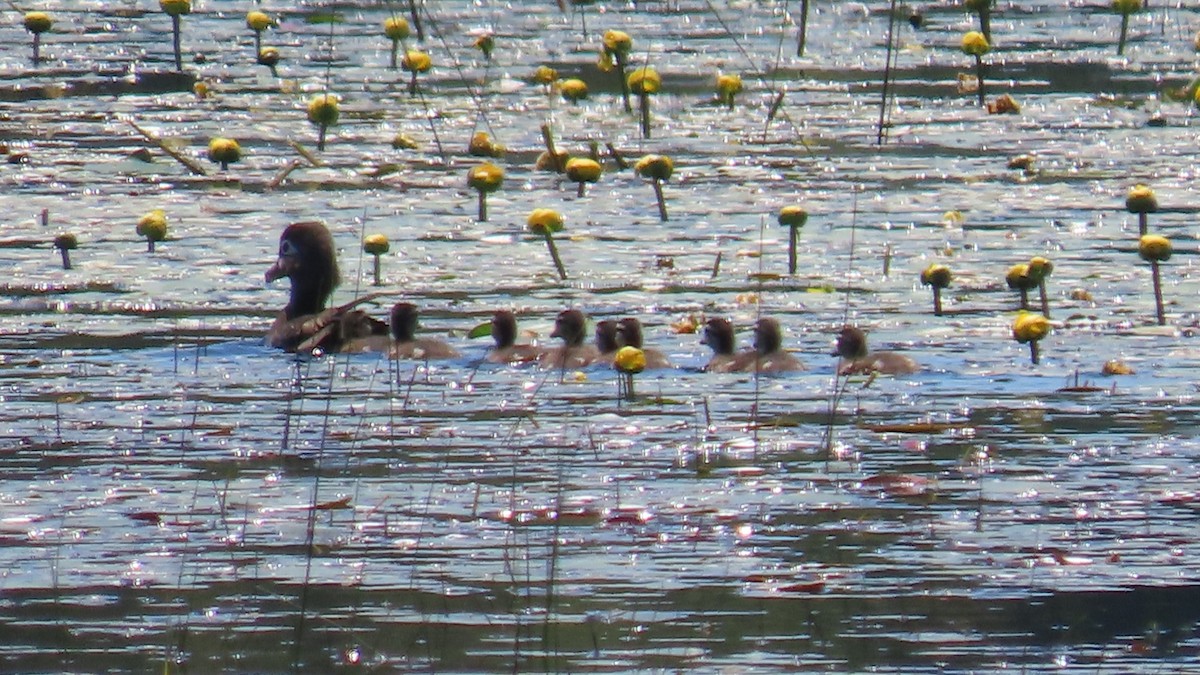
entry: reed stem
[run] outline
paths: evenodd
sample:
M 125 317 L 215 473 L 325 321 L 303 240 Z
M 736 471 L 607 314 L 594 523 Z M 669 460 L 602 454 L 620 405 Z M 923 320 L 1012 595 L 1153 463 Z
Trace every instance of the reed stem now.
M 1039 290 L 1042 313 L 1047 319 L 1050 318 L 1050 314 L 1045 281 L 1044 279 L 1039 282 Z

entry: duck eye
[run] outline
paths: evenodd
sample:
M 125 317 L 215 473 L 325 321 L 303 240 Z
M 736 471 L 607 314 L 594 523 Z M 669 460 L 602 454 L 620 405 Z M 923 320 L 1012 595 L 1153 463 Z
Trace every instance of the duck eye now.
M 286 239 L 280 242 L 279 253 L 279 257 L 286 257 L 296 255 L 298 252 L 297 248 L 290 240 Z

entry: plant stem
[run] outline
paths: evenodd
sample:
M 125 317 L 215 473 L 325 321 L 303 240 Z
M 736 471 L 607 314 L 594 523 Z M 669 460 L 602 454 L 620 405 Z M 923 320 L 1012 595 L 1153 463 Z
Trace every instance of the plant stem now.
M 33 63 L 36 68 L 40 63 L 40 33 L 33 33 L 32 53 Z
M 992 0 L 989 0 L 981 6 L 978 14 L 979 18 L 980 31 L 984 36 L 989 45 L 992 44 L 991 26 L 990 22 L 991 4 Z
M 659 211 L 660 219 L 663 223 L 668 221 L 668 214 L 663 193 L 662 182 L 656 178 L 651 181 L 654 189 Z
M 147 239 L 148 246 L 146 251 L 149 253 L 155 253 L 155 241 L 152 239 Z
M 1050 314 L 1045 281 L 1044 279 L 1039 282 L 1039 290 L 1042 313 L 1046 318 L 1050 318 Z
M 1139 236 L 1145 236 L 1148 232 L 1148 213 L 1138 213 L 1139 221 Z
M 416 95 L 418 92 L 418 73 L 414 70 L 411 75 L 410 82 L 408 86 L 408 90 L 410 95 Z
M 1020 309 L 1028 311 L 1029 307 L 1028 302 L 1028 290 L 1024 288 L 1019 289 L 1020 299 Z
M 182 71 L 181 42 L 181 18 L 177 15 L 172 15 L 173 40 L 174 56 L 176 68 L 177 71 Z
M 261 51 L 261 31 L 255 31 L 254 40 L 254 56 L 256 62 Z
M 374 278 L 374 286 L 381 286 L 381 255 L 374 255 L 374 262 L 373 266 Z
M 981 55 L 975 55 L 977 78 L 977 85 L 978 102 L 981 107 L 986 105 L 985 100 L 985 92 L 984 67 Z
M 789 275 L 795 275 L 797 267 L 797 256 L 799 233 L 799 228 L 795 227 L 789 227 L 788 267 L 789 271 Z
M 648 139 L 651 137 L 650 128 L 650 95 L 642 92 L 639 96 L 639 102 L 641 114 L 641 129 L 643 138 Z
M 633 373 L 624 373 L 625 385 L 625 400 L 631 402 L 635 400 L 634 383 L 634 377 Z
M 1156 304 L 1156 313 L 1158 325 L 1162 326 L 1165 325 L 1165 316 L 1162 297 L 1160 267 L 1158 261 L 1151 261 L 1153 286 Z
M 548 153 L 557 173 L 563 173 L 564 169 L 563 163 L 558 154 L 554 141 L 551 128 L 549 124 L 543 124 L 540 129 L 543 140 Z
M 933 289 L 934 311 L 935 316 L 942 316 L 943 312 L 941 288 L 934 285 Z
M 398 56 L 399 40 L 392 40 L 392 44 L 390 54 L 390 69 L 395 71 L 398 67 Z
M 486 199 L 486 192 L 480 190 L 478 193 L 478 222 L 487 222 L 488 218 Z
M 586 185 L 586 181 L 579 181 L 577 188 L 577 198 L 581 198 L 585 196 Z
M 324 151 L 325 147 L 325 143 L 327 130 L 327 126 L 324 124 L 319 124 L 318 149 L 320 151 Z
M 60 251 L 63 269 L 68 270 L 72 268 L 68 249 L 62 248 Z
M 1129 19 L 1129 14 L 1122 14 L 1121 24 L 1118 43 L 1117 54 L 1119 56 L 1123 55 L 1126 41 Z
M 803 57 L 806 47 L 807 25 L 809 5 L 809 0 L 801 0 L 801 15 L 798 30 L 799 28 L 798 36 L 796 57 Z
M 1031 363 L 1035 365 L 1038 365 L 1040 361 L 1040 349 L 1039 351 L 1038 341 L 1032 339 L 1029 343 L 1030 347 Z
M 423 27 L 421 22 L 417 5 L 417 0 L 409 0 L 409 10 L 413 25 L 417 32 L 418 40 L 423 42 L 425 38 Z
M 551 233 L 547 231 L 544 236 L 552 259 L 559 275 L 562 280 L 566 280 L 568 276 Z
M 622 92 L 624 109 L 627 113 L 632 113 L 632 108 L 630 98 L 630 91 L 625 69 L 626 65 L 626 57 L 624 53 L 616 52 L 614 56 L 616 70 L 620 80 Z

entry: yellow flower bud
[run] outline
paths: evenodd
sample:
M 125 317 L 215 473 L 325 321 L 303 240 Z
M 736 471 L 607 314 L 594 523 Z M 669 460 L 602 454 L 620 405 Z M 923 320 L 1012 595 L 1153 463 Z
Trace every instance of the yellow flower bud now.
M 280 53 L 278 49 L 274 47 L 265 47 L 259 51 L 257 59 L 258 64 L 274 68 L 280 62 Z
M 1124 15 L 1129 15 L 1140 11 L 1142 7 L 1142 0 L 1113 0 L 1112 5 L 1113 9 L 1118 13 Z
M 493 192 L 499 189 L 503 183 L 504 175 L 503 168 L 491 163 L 486 162 L 470 169 L 468 173 L 468 186 L 480 192 L 487 193 Z
M 555 82 L 558 78 L 558 73 L 555 69 L 548 66 L 542 65 L 535 70 L 533 78 L 535 83 L 543 85 L 549 85 Z
M 647 95 L 659 93 L 661 87 L 661 78 L 657 72 L 652 68 L 648 66 L 643 66 L 630 73 L 628 77 L 628 84 L 631 92 L 641 95 L 643 94 Z
M 1029 265 L 1024 263 L 1020 263 L 1010 267 L 1006 275 L 1006 282 L 1009 288 L 1015 290 L 1031 290 L 1037 287 L 1037 282 L 1031 278 L 1029 271 Z
M 990 51 L 990 46 L 985 36 L 980 31 L 969 31 L 963 37 L 961 43 L 961 49 L 965 54 L 973 56 L 982 56 Z
M 593 183 L 598 181 L 602 173 L 602 167 L 598 162 L 589 158 L 572 158 L 567 161 L 565 168 L 565 173 L 571 181 L 579 183 Z
M 949 267 L 943 264 L 937 263 L 933 263 L 923 270 L 920 276 L 921 284 L 940 289 L 948 288 L 952 280 L 952 273 Z
M 1029 312 L 1019 312 L 1012 325 L 1013 338 L 1022 344 L 1040 341 L 1050 333 L 1051 325 L 1048 319 L 1040 314 Z
M 560 213 L 552 209 L 544 208 L 537 208 L 532 211 L 528 217 L 527 222 L 528 229 L 532 232 L 542 235 L 549 233 L 556 233 L 562 231 L 564 227 L 564 220 Z
M 329 126 L 336 124 L 340 116 L 339 99 L 335 94 L 319 94 L 310 100 L 307 107 L 308 120 L 314 125 Z
M 634 374 L 642 372 L 646 366 L 646 358 L 643 350 L 632 346 L 624 346 L 619 349 L 614 358 L 614 366 L 619 372 L 630 374 Z
M 733 97 L 737 94 L 742 92 L 743 86 L 741 77 L 737 74 L 723 74 L 718 76 L 716 83 L 716 87 L 719 98 L 723 101 L 731 104 Z
M 1158 211 L 1158 205 L 1155 193 L 1151 188 L 1143 184 L 1138 184 L 1129 190 L 1126 201 L 1126 210 L 1133 214 L 1154 213 Z
M 166 237 L 167 229 L 168 225 L 165 211 L 161 209 L 155 209 L 140 217 L 137 223 L 136 230 L 137 234 L 151 241 L 163 241 Z
M 409 22 L 405 19 L 401 17 L 390 17 L 384 20 L 384 33 L 387 38 L 392 41 L 401 41 L 407 39 L 411 33 Z
M 228 138 L 217 137 L 210 140 L 208 148 L 208 156 L 211 161 L 221 164 L 222 166 L 240 161 L 241 155 L 241 151 L 240 146 L 236 140 Z
M 778 215 L 778 224 L 788 227 L 802 227 L 806 224 L 808 217 L 808 213 L 804 208 L 794 205 L 782 207 Z
M 363 248 L 365 252 L 371 255 L 382 255 L 388 253 L 390 249 L 390 244 L 388 239 L 384 234 L 370 234 L 363 240 Z
M 506 150 L 504 146 L 495 142 L 487 132 L 480 131 L 473 135 L 468 147 L 469 154 L 473 156 L 488 157 L 499 157 L 503 155 Z
M 605 51 L 611 54 L 628 54 L 632 49 L 632 38 L 628 33 L 618 30 L 608 30 L 604 34 L 602 39 Z
M 272 26 L 272 21 L 267 13 L 260 11 L 252 11 L 247 14 L 246 21 L 247 27 L 256 32 L 261 32 Z
M 190 14 L 191 10 L 191 0 L 160 0 L 160 8 L 167 14 L 171 16 L 180 16 Z
M 588 97 L 588 86 L 584 81 L 576 78 L 572 78 L 561 81 L 560 85 L 560 89 L 562 97 L 571 103 L 575 103 Z
M 1053 272 L 1053 263 L 1048 259 L 1042 256 L 1036 256 L 1031 259 L 1027 265 L 1028 275 L 1035 283 L 1039 283 L 1047 277 Z
M 1165 262 L 1172 256 L 1172 246 L 1169 240 L 1165 236 L 1148 234 L 1142 236 L 1139 240 L 1139 244 L 1138 249 L 1140 257 L 1144 260 L 1150 262 Z
M 673 162 L 668 156 L 653 154 L 648 154 L 637 161 L 635 165 L 635 173 L 644 177 L 664 181 L 668 180 L 673 173 Z
M 427 53 L 417 50 L 407 50 L 401 63 L 401 67 L 405 72 L 422 73 L 426 72 L 431 69 L 432 63 L 431 58 Z
M 39 11 L 31 11 L 24 14 L 24 26 L 27 31 L 36 35 L 49 31 L 52 26 L 53 21 L 48 13 Z

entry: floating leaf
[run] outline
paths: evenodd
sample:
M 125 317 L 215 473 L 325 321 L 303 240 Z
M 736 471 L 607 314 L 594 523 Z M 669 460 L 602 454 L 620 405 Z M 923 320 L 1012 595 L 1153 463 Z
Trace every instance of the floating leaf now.
M 344 23 L 345 19 L 342 14 L 335 12 L 316 12 L 305 16 L 305 23 L 311 25 Z
M 493 329 L 491 321 L 474 326 L 467 334 L 467 339 L 474 339 L 482 337 L 490 337 L 493 333 Z

